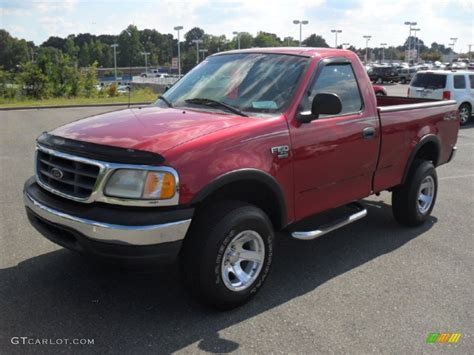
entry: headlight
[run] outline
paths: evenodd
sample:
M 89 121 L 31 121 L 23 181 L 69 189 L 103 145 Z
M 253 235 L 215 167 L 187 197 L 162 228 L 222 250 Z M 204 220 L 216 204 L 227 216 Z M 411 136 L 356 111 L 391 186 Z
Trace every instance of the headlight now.
M 176 183 L 173 173 L 162 171 L 155 171 L 124 169 L 119 169 L 112 174 L 105 187 L 104 192 L 107 196 L 138 199 L 151 199 L 155 200 L 162 199 L 169 199 L 174 196 L 176 188 Z

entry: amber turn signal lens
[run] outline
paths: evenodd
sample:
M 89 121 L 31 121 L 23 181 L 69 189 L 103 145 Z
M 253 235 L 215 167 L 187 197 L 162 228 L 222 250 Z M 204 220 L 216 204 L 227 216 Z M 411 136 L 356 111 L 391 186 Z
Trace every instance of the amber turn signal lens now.
M 144 186 L 143 194 L 143 198 L 152 199 L 168 199 L 174 197 L 176 187 L 176 183 L 174 177 L 171 173 L 165 172 L 148 172 Z

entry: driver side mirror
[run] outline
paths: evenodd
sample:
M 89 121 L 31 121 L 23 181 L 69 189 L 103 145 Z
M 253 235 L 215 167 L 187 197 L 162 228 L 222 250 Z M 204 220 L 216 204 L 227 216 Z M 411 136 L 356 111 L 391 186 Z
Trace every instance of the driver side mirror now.
M 299 113 L 297 119 L 302 123 L 308 123 L 318 118 L 320 114 L 331 115 L 339 114 L 342 110 L 342 103 L 340 99 L 337 94 L 331 93 L 318 93 L 313 99 L 311 107 L 311 111 L 305 111 Z

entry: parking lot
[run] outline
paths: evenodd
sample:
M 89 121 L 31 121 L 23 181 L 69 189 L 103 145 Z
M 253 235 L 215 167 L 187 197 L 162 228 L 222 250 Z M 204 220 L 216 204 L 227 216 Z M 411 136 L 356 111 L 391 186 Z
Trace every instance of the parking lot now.
M 367 218 L 315 240 L 303 242 L 281 235 L 272 272 L 264 288 L 251 303 L 231 312 L 220 313 L 198 306 L 185 294 L 176 265 L 141 268 L 99 263 L 63 249 L 46 240 L 27 223 L 22 202 L 22 184 L 33 172 L 34 139 L 42 132 L 85 116 L 115 109 L 111 107 L 0 111 L 0 191 L 2 206 L 0 210 L 0 347 L 2 353 L 48 352 L 145 353 L 195 352 L 294 353 L 385 353 L 404 354 L 438 351 L 472 354 L 474 325 L 474 245 L 472 221 L 474 210 L 474 123 L 460 129 L 457 156 L 453 162 L 438 169 L 439 191 L 436 206 L 428 223 L 415 229 L 402 228 L 392 219 L 389 192 L 364 200 L 369 212 Z M 11 338 L 23 336 L 45 339 L 94 339 L 94 345 L 11 345 Z M 459 344 L 426 344 L 426 338 L 430 332 L 462 332 Z M 406 95 L 406 85 L 386 85 L 389 94 Z

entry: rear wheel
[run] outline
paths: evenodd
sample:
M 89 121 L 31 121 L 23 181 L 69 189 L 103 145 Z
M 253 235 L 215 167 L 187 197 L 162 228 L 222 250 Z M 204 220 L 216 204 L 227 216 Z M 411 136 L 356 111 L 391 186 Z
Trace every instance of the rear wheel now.
M 242 305 L 251 299 L 261 288 L 269 272 L 272 261 L 274 242 L 274 233 L 272 225 L 268 217 L 261 209 L 245 203 L 233 201 L 224 201 L 207 208 L 197 216 L 185 241 L 182 258 L 184 277 L 186 285 L 191 294 L 200 302 L 221 309 L 229 309 Z
M 408 226 L 417 226 L 423 224 L 428 218 L 435 204 L 437 193 L 437 176 L 435 168 L 431 162 L 422 160 L 416 160 L 413 165 L 408 176 L 405 184 L 399 187 L 392 192 L 392 210 L 395 218 L 400 224 Z
M 382 84 L 383 83 L 383 79 L 380 77 L 379 76 L 376 80 L 377 85 L 378 84 Z
M 465 103 L 462 103 L 459 108 L 460 124 L 463 125 L 467 124 L 472 114 L 472 110 L 469 104 Z
M 406 78 L 402 77 L 400 80 L 401 85 L 402 84 L 406 84 Z

